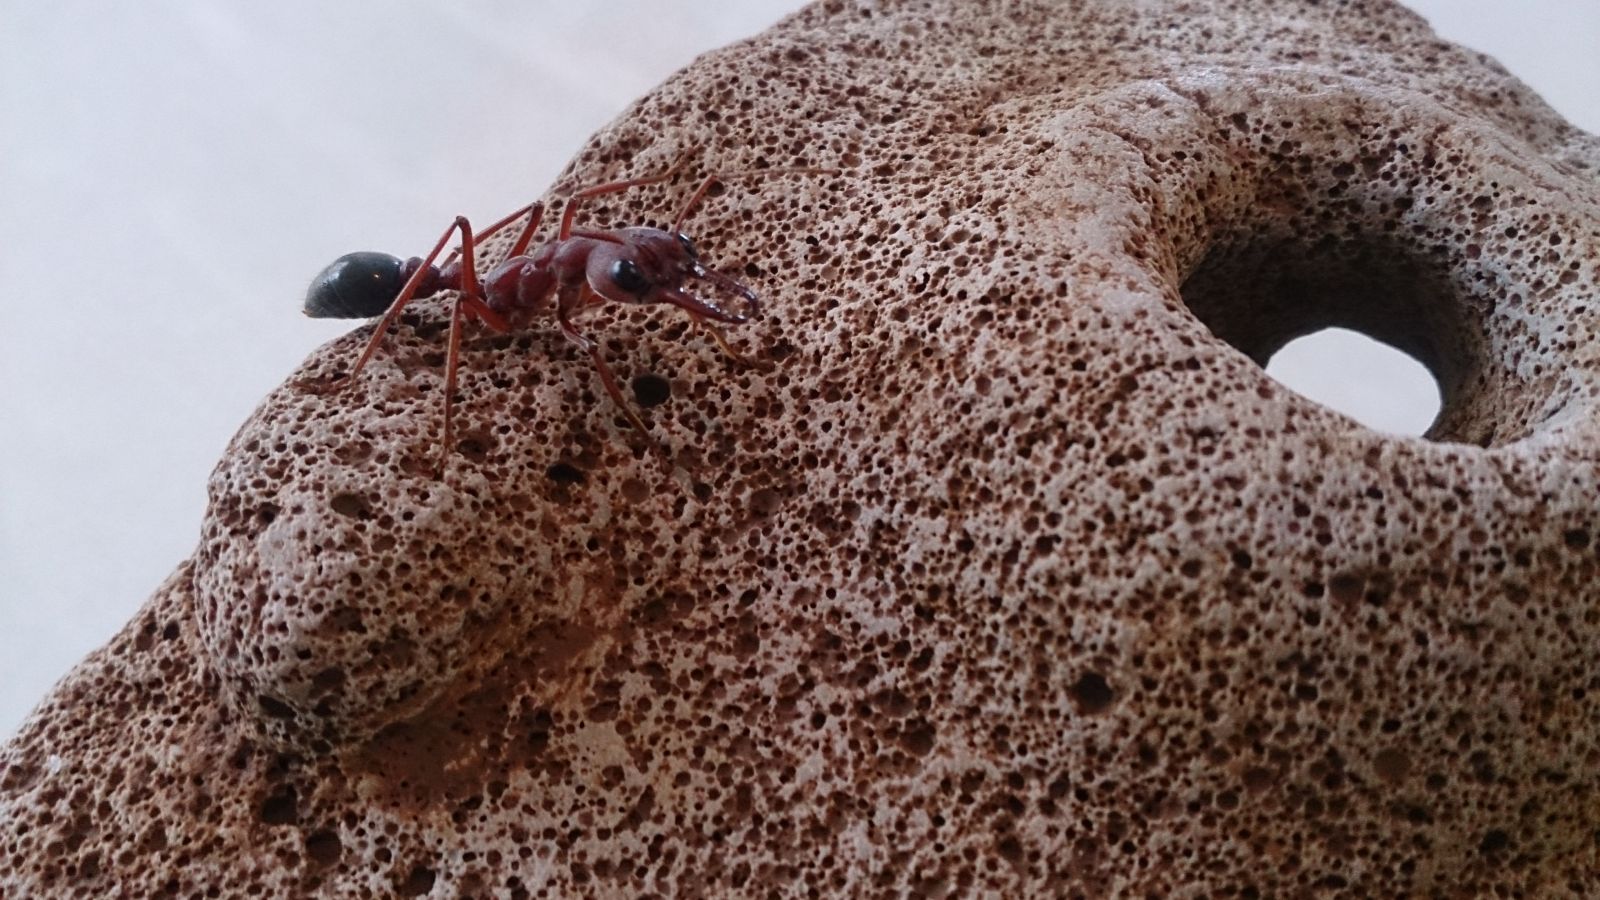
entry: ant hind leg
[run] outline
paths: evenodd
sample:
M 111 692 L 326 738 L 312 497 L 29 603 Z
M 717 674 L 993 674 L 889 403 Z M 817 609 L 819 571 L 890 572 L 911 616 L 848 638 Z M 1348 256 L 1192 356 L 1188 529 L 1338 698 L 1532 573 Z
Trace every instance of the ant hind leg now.
M 375 355 L 390 329 L 399 318 L 407 304 L 417 296 L 424 281 L 434 274 L 433 262 L 437 259 L 453 233 L 459 229 L 463 234 L 463 244 L 470 246 L 471 240 L 470 226 L 465 218 L 458 216 L 442 234 L 432 249 L 408 279 L 388 309 L 379 320 L 370 339 L 350 371 L 343 376 L 324 382 L 301 381 L 298 385 L 318 393 L 331 393 L 342 389 L 354 381 L 364 367 Z

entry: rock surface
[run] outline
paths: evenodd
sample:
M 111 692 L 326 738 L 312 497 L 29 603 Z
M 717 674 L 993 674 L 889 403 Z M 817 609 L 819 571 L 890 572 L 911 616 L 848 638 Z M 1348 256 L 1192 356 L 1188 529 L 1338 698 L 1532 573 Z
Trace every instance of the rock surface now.
M 7 896 L 1391 896 L 1600 895 L 1600 679 L 1591 671 L 1600 629 L 1599 142 L 1569 127 L 1490 60 L 1438 41 L 1420 20 L 1391 2 L 1001 2 L 826 0 L 753 40 L 700 59 L 592 140 L 552 197 L 578 185 L 660 170 L 691 149 L 693 174 L 767 166 L 835 166 L 844 174 L 741 182 L 710 198 L 691 224 L 705 255 L 763 291 L 769 314 L 729 336 L 768 365 L 741 370 L 679 317 L 655 308 L 587 319 L 672 461 L 663 465 L 553 327 L 466 342 L 457 451 L 436 478 L 444 305 L 419 302 L 354 388 L 328 397 L 287 385 L 267 398 L 216 468 L 201 546 L 126 629 L 58 686 L 0 757 L 0 894 Z M 1333 323 L 1358 328 L 1413 353 L 1439 376 L 1445 409 L 1424 439 L 1382 436 L 1282 389 L 1256 364 L 1289 339 Z M 584 217 L 598 227 L 667 221 L 691 179 L 599 202 Z M 364 331 L 314 353 L 304 375 L 348 368 Z

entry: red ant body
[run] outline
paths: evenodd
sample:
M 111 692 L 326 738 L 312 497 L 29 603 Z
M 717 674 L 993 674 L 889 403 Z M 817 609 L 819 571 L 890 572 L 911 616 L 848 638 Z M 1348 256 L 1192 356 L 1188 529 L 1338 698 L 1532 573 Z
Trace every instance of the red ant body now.
M 715 183 L 738 176 L 708 176 L 679 212 L 670 231 L 648 227 L 632 227 L 606 231 L 573 229 L 576 213 L 582 200 L 670 179 L 683 164 L 683 160 L 659 176 L 606 183 L 578 191 L 567 200 L 557 236 L 531 253 L 526 252 L 543 217 L 543 205 L 535 201 L 476 235 L 465 217 L 457 217 L 426 257 L 402 260 L 386 254 L 359 251 L 339 258 L 314 279 L 306 295 L 305 313 L 314 317 L 358 318 L 384 315 L 351 372 L 317 389 L 337 390 L 351 383 L 379 348 L 387 332 L 410 300 L 448 290 L 459 292 L 452 306 L 446 370 L 443 448 L 447 455 L 452 443 L 452 412 L 464 319 L 470 315 L 501 334 L 524 325 L 543 312 L 552 311 L 564 336 L 589 354 L 610 397 L 642 433 L 646 426 L 625 400 L 595 341 L 581 333 L 572 322 L 576 314 L 603 301 L 639 305 L 667 303 L 685 310 L 697 324 L 707 328 L 727 354 L 740 359 L 710 321 L 742 324 L 759 311 L 758 295 L 737 280 L 704 266 L 689 238 L 681 231 L 684 219 Z M 480 280 L 475 269 L 474 245 L 526 215 L 528 219 L 505 258 Z M 743 309 L 734 312 L 684 289 L 690 279 L 705 281 L 744 300 Z M 461 232 L 461 247 L 440 266 L 432 265 L 457 230 Z M 818 169 L 770 169 L 738 174 L 819 173 Z

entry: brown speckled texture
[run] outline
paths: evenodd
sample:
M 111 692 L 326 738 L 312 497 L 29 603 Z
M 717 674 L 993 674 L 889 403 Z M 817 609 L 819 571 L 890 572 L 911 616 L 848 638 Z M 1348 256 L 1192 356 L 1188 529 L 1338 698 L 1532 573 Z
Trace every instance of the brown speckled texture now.
M 554 327 L 468 340 L 459 413 L 464 439 L 441 481 L 429 472 L 439 428 L 443 302 L 420 302 L 352 390 L 328 397 L 287 386 L 268 397 L 217 467 L 201 546 L 121 635 L 64 681 L 0 755 L 0 895 L 11 896 L 647 897 L 968 896 L 1600 896 L 1600 586 L 1599 143 L 1567 126 L 1490 60 L 1442 43 L 1391 2 L 999 2 L 827 0 L 755 39 L 699 60 L 593 139 L 558 188 L 659 170 L 693 147 L 690 175 L 593 206 L 595 226 L 662 222 L 698 173 L 755 166 L 836 165 L 844 174 L 741 183 L 711 198 L 692 223 L 703 252 L 765 293 L 769 315 L 730 336 L 770 366 L 741 370 L 670 310 L 599 314 L 586 322 L 623 378 L 664 377 L 671 396 L 642 412 L 672 465 L 651 454 Z M 1381 436 L 1281 388 L 1256 365 L 1286 340 L 1330 323 L 1357 327 L 1411 351 L 1439 375 L 1445 409 L 1426 439 Z M 348 368 L 364 331 L 314 353 L 308 374 Z

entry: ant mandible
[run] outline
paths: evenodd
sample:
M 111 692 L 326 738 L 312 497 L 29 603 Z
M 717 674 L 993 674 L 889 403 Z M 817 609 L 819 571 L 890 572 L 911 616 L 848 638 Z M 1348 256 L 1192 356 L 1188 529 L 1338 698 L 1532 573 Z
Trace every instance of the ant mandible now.
M 590 186 L 571 195 L 565 203 L 558 235 L 531 253 L 527 252 L 545 211 L 542 202 L 533 202 L 476 234 L 465 217 L 457 216 L 426 257 L 403 260 L 388 254 L 362 251 L 341 256 L 315 277 L 306 294 L 304 311 L 310 317 L 367 318 L 383 314 L 373 335 L 348 375 L 308 388 L 331 392 L 350 385 L 376 352 L 409 301 L 449 290 L 458 291 L 452 306 L 446 366 L 441 469 L 453 443 L 452 417 L 463 325 L 469 316 L 501 334 L 526 325 L 555 301 L 553 312 L 563 335 L 590 356 L 610 397 L 639 431 L 649 433 L 642 419 L 626 402 L 597 342 L 580 332 L 572 321 L 578 313 L 606 301 L 635 305 L 670 304 L 686 311 L 696 324 L 707 329 L 728 356 L 744 361 L 709 320 L 738 325 L 759 312 L 759 298 L 750 288 L 702 263 L 682 224 L 715 183 L 745 176 L 831 172 L 823 169 L 765 169 L 706 177 L 679 211 L 670 231 L 645 226 L 600 231 L 573 228 L 580 204 L 590 198 L 671 179 L 687 160 L 685 156 L 663 174 Z M 505 257 L 480 280 L 475 269 L 475 245 L 525 216 L 529 217 Z M 744 307 L 736 312 L 683 289 L 688 279 L 703 280 L 744 300 Z M 462 244 L 439 266 L 432 265 L 457 230 Z

